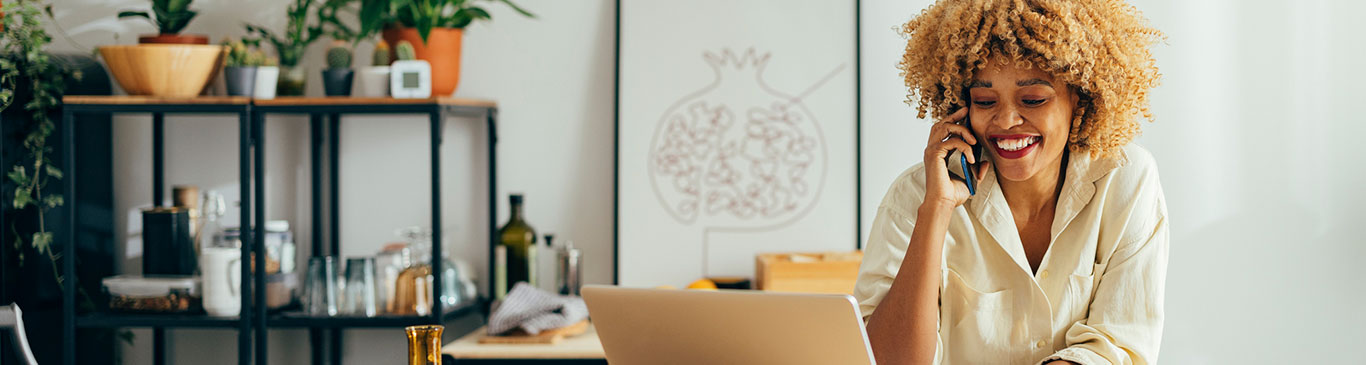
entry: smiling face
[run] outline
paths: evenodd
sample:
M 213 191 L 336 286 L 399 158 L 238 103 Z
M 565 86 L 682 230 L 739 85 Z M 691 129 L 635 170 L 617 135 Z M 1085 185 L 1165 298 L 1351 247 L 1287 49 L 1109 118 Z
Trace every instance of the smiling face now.
M 969 114 L 972 129 L 978 141 L 983 141 L 999 178 L 1012 181 L 1026 181 L 1045 171 L 1056 171 L 1060 169 L 1062 156 L 1067 146 L 1070 126 L 1077 103 L 1077 96 L 1070 87 L 1050 74 L 1034 68 L 1025 69 L 992 61 L 976 72 L 969 88 L 970 109 Z

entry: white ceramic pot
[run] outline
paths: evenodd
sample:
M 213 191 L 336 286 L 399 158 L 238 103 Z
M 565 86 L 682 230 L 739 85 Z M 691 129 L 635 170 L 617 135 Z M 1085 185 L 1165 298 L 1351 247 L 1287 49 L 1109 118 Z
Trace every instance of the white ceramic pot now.
M 272 99 L 275 97 L 277 84 L 279 75 L 279 70 L 278 66 L 258 66 L 256 73 L 256 79 L 254 89 L 254 98 L 261 99 Z
M 356 78 L 357 84 L 354 90 L 354 96 L 361 97 L 385 97 L 389 96 L 390 66 L 368 66 L 357 70 Z

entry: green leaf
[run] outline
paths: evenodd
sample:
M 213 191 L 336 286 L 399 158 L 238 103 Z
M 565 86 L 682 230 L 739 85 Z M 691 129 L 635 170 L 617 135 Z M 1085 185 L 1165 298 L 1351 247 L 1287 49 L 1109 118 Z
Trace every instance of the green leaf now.
M 51 254 L 51 245 L 53 237 L 53 232 L 35 232 L 32 237 L 32 247 L 34 247 L 37 252 L 42 253 Z
M 58 195 L 49 195 L 44 197 L 43 201 L 44 205 L 48 208 L 53 208 L 64 204 L 64 200 L 62 196 Z
M 57 179 L 60 179 L 64 176 L 60 169 L 50 164 L 45 166 L 45 171 L 47 175 Z
M 503 3 L 507 5 L 522 15 L 531 18 L 535 18 L 535 15 L 513 3 L 511 0 L 499 0 Z
M 15 197 L 13 203 L 14 209 L 23 209 L 27 207 L 32 201 L 32 197 L 28 193 L 27 189 L 16 189 L 15 193 Z
M 29 180 L 26 173 L 25 167 L 21 165 L 16 165 L 7 175 L 8 178 L 17 185 L 27 185 Z
M 143 11 L 120 11 L 117 17 L 121 19 L 122 18 L 135 17 L 140 17 L 151 20 L 151 16 L 147 12 Z

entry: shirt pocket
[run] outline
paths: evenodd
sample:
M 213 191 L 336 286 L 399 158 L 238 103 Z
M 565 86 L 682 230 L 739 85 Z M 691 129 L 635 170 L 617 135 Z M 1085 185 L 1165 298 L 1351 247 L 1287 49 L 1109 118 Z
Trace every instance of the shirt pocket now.
M 1011 290 L 1007 289 L 985 292 L 970 285 L 955 271 L 950 269 L 945 273 L 948 277 L 945 295 L 946 301 L 952 301 L 945 311 L 948 336 L 944 338 L 947 353 L 955 355 L 944 358 L 954 360 L 949 363 L 963 362 L 976 363 L 1008 362 L 1008 356 L 1013 345 L 1010 340 L 1013 329 L 1011 319 L 1012 301 Z
M 1065 310 L 1059 313 L 1064 313 L 1069 314 L 1072 320 L 1077 320 L 1085 318 L 1089 315 L 1089 305 L 1094 300 L 1095 288 L 1104 272 L 1106 264 L 1094 264 L 1090 273 L 1080 274 L 1072 274 L 1069 279 L 1068 290 L 1063 305 L 1068 308 L 1059 308 Z

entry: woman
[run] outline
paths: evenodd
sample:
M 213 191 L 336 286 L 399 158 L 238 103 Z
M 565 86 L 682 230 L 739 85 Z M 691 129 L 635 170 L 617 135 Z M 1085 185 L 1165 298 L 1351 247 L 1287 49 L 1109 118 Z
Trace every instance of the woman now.
M 1168 247 L 1167 214 L 1154 160 L 1144 149 L 1128 143 L 1139 133 L 1138 117 L 1150 120 L 1147 93 L 1160 78 L 1148 48 L 1161 37 L 1133 7 L 1115 0 L 946 0 L 937 2 L 902 27 L 909 40 L 900 68 L 922 119 L 929 112 L 938 120 L 932 127 L 923 161 L 896 178 L 877 211 L 855 291 L 875 356 L 880 363 L 1061 364 L 1140 364 L 1156 362 L 1161 336 Z M 957 150 L 971 155 L 972 146 L 981 146 L 975 193 L 948 172 L 945 158 Z

